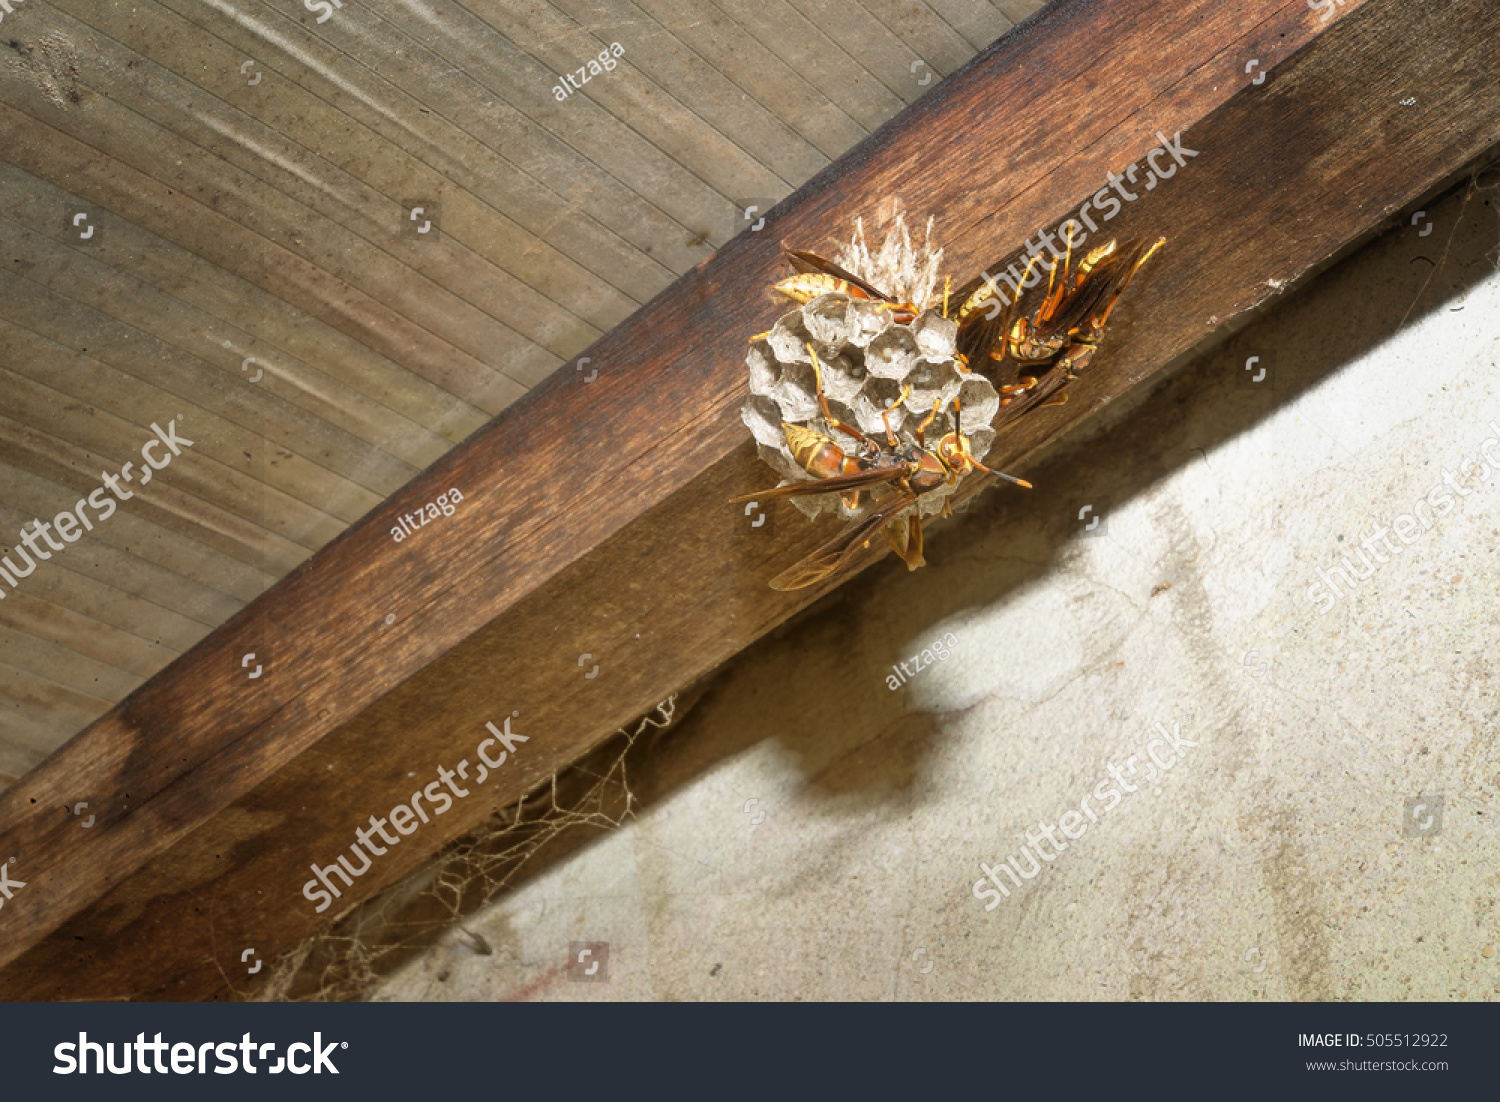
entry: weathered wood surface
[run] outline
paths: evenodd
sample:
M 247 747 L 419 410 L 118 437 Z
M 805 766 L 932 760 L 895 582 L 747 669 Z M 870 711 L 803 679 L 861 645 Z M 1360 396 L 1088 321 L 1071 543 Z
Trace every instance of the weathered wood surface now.
M 1002 436 L 990 458 L 1022 472 L 1026 455 L 1500 140 L 1500 62 L 1490 50 L 1500 13 L 1484 0 L 1414 10 L 1399 0 L 1366 0 L 1324 25 L 1302 0 L 1221 4 L 1103 0 L 1055 7 L 1002 41 L 785 203 L 763 234 L 743 234 L 587 352 L 595 381 L 571 369 L 557 373 L 0 797 L 0 852 L 17 856 L 11 877 L 28 883 L 0 913 L 0 998 L 201 998 L 252 987 L 241 952 L 269 959 L 682 684 L 723 660 L 818 595 L 771 592 L 764 580 L 827 536 L 826 528 L 783 522 L 772 539 L 744 535 L 726 498 L 767 480 L 736 414 L 744 395 L 742 343 L 781 309 L 763 291 L 779 269 L 779 242 L 817 245 L 889 194 L 935 216 L 954 271 L 972 271 L 1073 211 L 1104 179 L 1179 130 L 1198 155 L 1172 180 L 1128 205 L 1111 230 L 1166 233 L 1170 246 L 1122 307 L 1105 353 L 1065 407 L 1040 412 Z M 529 738 L 490 783 L 390 851 L 321 917 L 300 894 L 310 863 L 331 864 L 360 826 L 474 752 L 486 729 L 518 710 L 513 729 Z M 398 546 L 388 536 L 394 519 L 453 485 L 466 494 L 458 512 Z M 264 678 L 246 682 L 240 655 L 274 652 Z M 85 831 L 66 809 L 83 798 L 101 818 Z M 1251 86 L 1247 58 L 1271 72 Z
M 110 641 L 84 650 L 0 602 L 0 619 L 18 635 L 0 638 L 0 771 L 23 774 L 733 234 L 746 196 L 783 197 L 1043 2 L 1038 0 L 885 1 L 875 25 L 859 7 L 772 0 L 716 7 L 679 0 L 543 0 L 429 7 L 348 4 L 328 23 L 284 0 L 28 0 L 0 22 L 0 505 L 47 517 L 97 486 L 94 462 L 124 462 L 165 403 L 184 413 L 198 445 L 127 509 L 131 516 L 89 537 L 90 547 L 115 538 L 109 563 L 71 555 L 27 581 L 28 604 Z M 551 90 L 559 75 L 618 39 L 626 53 L 614 70 L 560 104 Z M 408 199 L 442 204 L 439 236 L 416 242 L 401 230 Z M 22 660 L 33 641 L 53 647 L 55 678 Z M 83 209 L 97 235 L 83 243 L 62 214 Z M 862 18 L 863 57 L 841 47 L 846 24 Z M 67 691 L 84 675 L 98 695 L 82 700 Z M 208 609 L 198 599 L 204 585 L 223 595 Z

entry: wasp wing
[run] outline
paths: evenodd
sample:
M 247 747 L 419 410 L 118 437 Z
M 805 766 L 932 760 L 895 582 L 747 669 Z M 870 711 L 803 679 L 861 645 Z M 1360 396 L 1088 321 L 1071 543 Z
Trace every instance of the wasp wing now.
M 1043 339 L 1058 334 L 1066 334 L 1080 328 L 1094 328 L 1095 319 L 1102 324 L 1115 300 L 1123 293 L 1138 269 L 1164 241 L 1160 240 L 1153 242 L 1145 238 L 1135 238 L 1124 243 L 1083 276 L 1081 284 L 1065 297 L 1039 337 Z
M 950 299 L 953 305 L 950 315 L 958 324 L 956 351 L 963 354 L 972 369 L 978 370 L 984 358 L 1007 333 L 1014 318 L 1027 312 L 1023 304 L 1045 294 L 1045 288 L 1040 281 L 1028 288 L 1025 283 L 1032 271 L 1034 259 L 1023 247 L 996 262 L 952 293 Z
M 1023 397 L 1001 407 L 992 423 L 992 427 L 997 431 L 1003 426 L 1036 406 L 1043 404 L 1072 379 L 1066 371 L 1053 368 L 1039 375 L 1037 385 Z
M 965 321 L 960 323 L 955 342 L 955 351 L 972 370 L 978 370 L 984 359 L 1003 335 L 1011 315 L 1011 307 L 1003 310 L 988 310 L 972 313 Z
M 1127 241 L 1077 278 L 1079 282 L 1063 296 L 1052 316 L 1036 325 L 1029 337 L 1040 344 L 1055 340 L 1065 345 L 1068 338 L 1081 331 L 1085 339 L 1095 342 L 1103 335 L 1104 327 L 1114 306 L 1140 267 L 1165 243 L 1165 239 L 1134 238 Z M 1052 366 L 1063 355 L 1063 347 L 1041 370 L 1023 363 L 1020 373 L 1036 375 L 1041 382 L 1022 399 L 1003 406 L 994 427 L 1015 418 L 1030 409 L 1045 403 L 1071 379 L 1067 373 Z
M 853 521 L 850 526 L 792 567 L 772 579 L 769 584 L 773 589 L 788 591 L 803 588 L 823 580 L 838 570 L 893 517 L 916 502 L 916 494 L 902 493 Z
M 986 300 L 994 295 L 997 290 L 1020 279 L 1012 269 L 1027 253 L 1023 248 L 1014 251 L 986 268 L 978 275 L 950 293 L 950 300 L 953 312 L 951 316 L 962 322 L 975 310 L 984 307 Z M 1012 276 L 1011 280 L 1003 279 L 1006 274 Z
M 839 492 L 891 481 L 909 473 L 910 467 L 906 464 L 890 464 L 847 475 L 841 475 L 798 482 L 732 498 L 732 504 L 770 498 L 789 497 Z
M 787 250 L 785 256 L 789 264 L 799 273 L 822 274 L 844 281 L 864 291 L 872 297 L 890 303 L 896 302 L 893 298 L 835 263 L 806 250 Z

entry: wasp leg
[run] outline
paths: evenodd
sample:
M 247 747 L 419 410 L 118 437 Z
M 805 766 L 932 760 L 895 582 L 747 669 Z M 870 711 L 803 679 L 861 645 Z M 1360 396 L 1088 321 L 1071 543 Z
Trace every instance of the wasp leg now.
M 1015 299 L 1011 299 L 991 283 L 992 290 L 1007 302 L 1001 317 L 996 340 L 998 351 L 992 345 L 987 354 L 1001 366 L 1007 358 L 1020 358 L 1015 352 L 1029 330 L 1025 316 L 1017 317 L 1031 272 L 1040 258 L 1040 254 L 1032 254 L 1019 281 L 1014 285 Z
M 1141 266 L 1165 244 L 1165 238 L 1160 238 L 1138 259 L 1114 292 L 1102 315 L 1091 321 L 1096 332 L 1102 332 L 1115 305 L 1134 276 Z
M 815 374 L 815 378 L 817 397 L 825 419 L 830 426 L 851 436 L 862 442 L 873 446 L 873 442 L 859 430 L 846 424 L 832 415 L 824 394 L 821 379 L 821 366 L 812 344 L 808 342 L 807 346 Z
M 997 370 L 1011 354 L 1011 333 L 1017 322 L 1016 316 L 1020 302 L 1020 292 L 1017 290 L 1016 299 L 1008 302 L 1001 316 L 998 331 L 998 351 L 992 346 L 987 355 L 996 361 Z
M 908 534 L 906 552 L 902 556 L 910 570 L 915 570 L 924 565 L 925 561 L 923 554 L 923 536 L 920 517 L 920 511 L 918 507 L 909 517 L 907 526 Z
M 1001 396 L 1000 403 L 1002 407 L 1024 398 L 1038 383 L 1038 377 L 1027 375 L 1022 375 L 1017 384 L 1008 384 L 1001 387 L 1000 392 Z
M 1054 292 L 1054 279 L 1057 275 L 1055 261 L 1049 272 L 1048 292 L 1038 316 L 1040 321 L 1050 320 L 1056 313 L 1068 291 L 1067 284 L 1071 261 L 1073 233 L 1070 225 L 1067 237 L 1067 245 L 1062 274 L 1056 281 L 1056 288 Z
M 889 546 L 904 560 L 910 570 L 915 570 L 924 565 L 922 532 L 920 519 L 917 513 L 913 512 L 906 518 L 893 520 L 884 527 L 883 533 Z
M 991 356 L 1001 363 L 1007 357 L 1022 365 L 1037 362 L 1034 358 L 1024 354 L 1023 350 L 1030 344 L 1029 336 L 1032 331 L 1033 323 L 1023 316 L 1008 323 L 1008 327 L 1002 331 L 1001 344 L 1002 351 L 998 354 L 992 351 Z
M 927 416 L 919 425 L 915 431 L 916 438 L 919 445 L 925 449 L 925 431 L 932 423 L 936 417 L 941 407 L 941 398 L 939 397 L 935 402 L 932 410 Z
M 903 403 L 910 393 L 911 389 L 910 385 L 906 385 L 896 400 L 882 412 L 882 416 L 889 446 L 893 449 L 899 447 L 899 440 L 890 426 L 889 417 L 890 411 Z
M 882 533 L 889 547 L 899 556 L 905 559 L 909 542 L 909 529 L 905 518 L 898 518 L 891 521 L 883 527 Z

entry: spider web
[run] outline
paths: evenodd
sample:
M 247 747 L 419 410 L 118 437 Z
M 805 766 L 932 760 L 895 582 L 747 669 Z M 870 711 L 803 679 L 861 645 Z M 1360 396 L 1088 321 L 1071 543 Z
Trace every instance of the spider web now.
M 345 913 L 275 961 L 265 985 L 253 994 L 240 993 L 254 1001 L 332 1002 L 360 1000 L 395 969 L 435 943 L 448 929 L 459 928 L 481 956 L 493 952 L 483 937 L 462 927 L 462 919 L 490 902 L 543 854 L 555 859 L 583 844 L 596 833 L 614 829 L 635 813 L 635 798 L 628 783 L 627 760 L 637 741 L 651 730 L 664 730 L 679 718 L 677 692 L 629 727 L 624 727 L 575 764 L 554 774 L 518 801 L 492 813 L 483 823 L 447 845 L 421 866 Z

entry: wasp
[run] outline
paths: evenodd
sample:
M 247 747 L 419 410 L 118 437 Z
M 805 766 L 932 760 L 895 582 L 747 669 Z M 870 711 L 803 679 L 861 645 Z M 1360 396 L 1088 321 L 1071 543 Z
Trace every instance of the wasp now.
M 857 441 L 857 450 L 853 456 L 847 453 L 834 438 L 801 425 L 783 421 L 782 428 L 792 455 L 799 465 L 816 479 L 856 475 L 879 465 L 880 446 L 859 430 L 834 417 L 827 403 L 822 384 L 821 365 L 813 345 L 809 341 L 807 348 L 813 366 L 817 398 L 826 423 L 831 430 L 844 433 Z M 861 491 L 855 489 L 840 493 L 841 499 L 850 510 L 858 509 Z M 899 398 L 882 413 L 888 439 L 894 439 L 888 414 L 903 399 Z
M 921 312 L 916 305 L 899 301 L 831 261 L 805 250 L 787 250 L 784 255 L 797 274 L 775 284 L 774 289 L 800 303 L 806 303 L 823 294 L 836 292 L 855 298 L 875 301 L 890 309 L 897 324 L 906 324 L 914 320 Z
M 943 408 L 941 398 L 915 430 L 915 441 L 903 441 L 891 428 L 888 413 L 910 395 L 909 384 L 885 412 L 886 443 L 884 448 L 858 431 L 833 418 L 822 395 L 820 370 L 817 376 L 820 402 L 831 428 L 858 438 L 863 448 L 858 456 L 845 455 L 832 438 L 797 425 L 782 425 L 794 454 L 813 479 L 736 497 L 735 504 L 769 498 L 801 496 L 834 492 L 845 495 L 883 486 L 892 495 L 854 518 L 846 529 L 769 583 L 776 590 L 795 590 L 817 583 L 838 571 L 880 531 L 912 570 L 925 564 L 920 513 L 900 517 L 924 495 L 956 482 L 976 469 L 1029 489 L 1031 483 L 985 466 L 973 456 L 969 437 L 960 430 L 961 407 L 954 396 L 955 427 L 929 448 L 924 435 Z M 809 352 L 817 369 L 816 354 L 809 343 Z M 950 515 L 951 508 L 945 499 L 943 515 Z
M 1114 239 L 1088 252 L 1072 272 L 1072 234 L 1070 229 L 1060 277 L 1055 263 L 1049 273 L 1047 288 L 1033 314 L 1027 318 L 1020 306 L 1039 254 L 1033 254 L 1017 286 L 1014 300 L 1005 295 L 986 272 L 957 291 L 958 355 L 968 364 L 980 370 L 998 371 L 1009 361 L 1016 363 L 1019 374 L 1016 382 L 1000 385 L 1002 413 L 996 425 L 1039 404 L 1062 404 L 1068 395 L 1058 392 L 1087 369 L 1104 337 L 1111 311 L 1141 266 L 1165 244 L 1165 237 L 1152 242 L 1140 237 L 1121 244 Z

